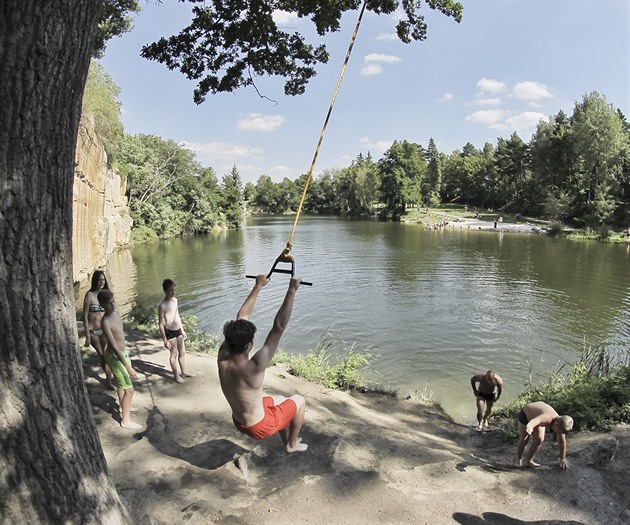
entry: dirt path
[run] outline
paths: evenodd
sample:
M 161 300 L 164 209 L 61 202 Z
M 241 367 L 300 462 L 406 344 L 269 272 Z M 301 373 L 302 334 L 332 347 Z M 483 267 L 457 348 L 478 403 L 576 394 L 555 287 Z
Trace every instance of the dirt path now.
M 302 435 L 309 448 L 306 453 L 286 455 L 275 437 L 257 442 L 237 432 L 232 425 L 229 409 L 218 386 L 215 358 L 189 354 L 189 368 L 199 376 L 180 386 L 172 381 L 166 353 L 160 342 L 131 333 L 130 354 L 140 377 L 136 387 L 134 420 L 146 426 L 146 431 L 134 434 L 119 427 L 115 393 L 104 389 L 93 354 L 85 360 L 87 387 L 111 474 L 135 524 L 323 524 L 414 523 L 481 525 L 486 524 L 630 524 L 630 494 L 628 468 L 630 464 L 630 428 L 623 426 L 608 434 L 581 433 L 569 436 L 569 471 L 557 468 L 557 451 L 553 443 L 544 443 L 538 458 L 544 466 L 536 470 L 512 469 L 515 447 L 502 442 L 495 432 L 480 433 L 454 422 L 438 409 L 381 395 L 345 393 L 320 387 L 273 369 L 267 372 L 266 384 L 268 392 L 303 394 L 307 399 L 306 423 Z

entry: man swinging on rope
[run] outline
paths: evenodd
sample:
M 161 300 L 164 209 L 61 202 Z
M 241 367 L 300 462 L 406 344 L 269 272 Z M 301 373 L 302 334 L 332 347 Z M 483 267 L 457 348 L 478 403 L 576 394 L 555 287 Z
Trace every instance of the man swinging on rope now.
M 303 396 L 296 394 L 289 397 L 263 395 L 263 386 L 265 371 L 275 354 L 282 335 L 290 319 L 295 295 L 301 281 L 297 278 L 291 278 L 284 300 L 274 319 L 273 326 L 260 350 L 250 357 L 256 326 L 248 320 L 260 291 L 269 281 L 265 274 L 256 276 L 256 283 L 238 312 L 236 320 L 227 322 L 223 328 L 225 339 L 219 348 L 218 359 L 219 378 L 222 390 L 232 410 L 233 421 L 239 431 L 256 439 L 263 439 L 276 433 L 280 435 L 287 453 L 306 451 L 308 445 L 300 442 L 299 434 L 304 421 L 305 401 Z

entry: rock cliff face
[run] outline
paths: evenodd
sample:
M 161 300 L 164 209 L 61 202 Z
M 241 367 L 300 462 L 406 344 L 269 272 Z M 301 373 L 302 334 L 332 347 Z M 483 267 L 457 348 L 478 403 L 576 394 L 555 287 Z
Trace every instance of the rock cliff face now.
M 125 181 L 107 165 L 107 156 L 88 119 L 82 119 L 77 144 L 75 174 L 73 193 L 73 278 L 76 283 L 86 278 L 95 269 L 105 264 L 109 255 L 119 248 L 129 245 L 132 222 L 125 195 L 126 187 Z

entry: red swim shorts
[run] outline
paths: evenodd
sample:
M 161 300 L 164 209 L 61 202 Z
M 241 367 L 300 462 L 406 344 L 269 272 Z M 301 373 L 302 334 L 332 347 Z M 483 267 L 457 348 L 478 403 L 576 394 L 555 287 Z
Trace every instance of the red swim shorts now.
M 245 426 L 234 420 L 234 424 L 239 431 L 255 439 L 264 439 L 287 427 L 295 416 L 297 412 L 297 404 L 291 399 L 287 399 L 278 405 L 274 405 L 273 397 L 265 396 L 262 398 L 265 415 L 261 421 L 251 426 Z

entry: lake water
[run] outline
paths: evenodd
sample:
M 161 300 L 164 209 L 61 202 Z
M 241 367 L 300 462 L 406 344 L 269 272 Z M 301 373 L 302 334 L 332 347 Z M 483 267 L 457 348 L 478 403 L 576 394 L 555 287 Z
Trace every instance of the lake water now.
M 493 368 L 505 381 L 504 401 L 516 396 L 530 379 L 544 382 L 545 374 L 559 362 L 576 360 L 585 346 L 607 345 L 627 352 L 630 339 L 630 245 L 578 242 L 535 235 L 459 229 L 428 231 L 417 225 L 301 216 L 290 253 L 296 258 L 296 275 L 314 283 L 299 289 L 293 314 L 280 346 L 292 354 L 312 351 L 325 333 L 376 354 L 367 373 L 370 380 L 405 393 L 428 390 L 457 421 L 474 422 L 475 408 L 469 381 L 472 375 Z M 176 239 L 120 252 L 111 257 L 105 269 L 121 310 L 125 313 L 133 301 L 154 306 L 162 299 L 161 281 L 168 276 L 176 281 L 181 314 L 196 314 L 201 328 L 213 333 L 234 316 L 254 282 L 244 274 L 266 273 L 289 239 L 294 217 L 251 218 L 243 228 L 202 237 Z M 275 273 L 260 296 L 252 318 L 259 328 L 258 343 L 262 342 L 286 290 L 288 276 Z M 82 299 L 86 283 L 78 294 Z

